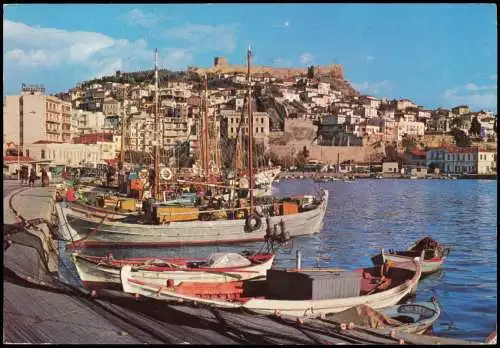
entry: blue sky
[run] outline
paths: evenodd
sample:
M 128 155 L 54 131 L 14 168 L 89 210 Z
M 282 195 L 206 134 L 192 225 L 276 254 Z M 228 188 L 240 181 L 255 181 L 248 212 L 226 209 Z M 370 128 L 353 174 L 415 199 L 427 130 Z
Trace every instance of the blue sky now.
M 255 65 L 302 66 L 337 63 L 344 65 L 345 78 L 363 93 L 379 97 L 408 98 L 423 106 L 431 108 L 468 104 L 474 109 L 497 110 L 497 33 L 496 6 L 489 4 L 407 4 L 403 5 L 387 4 L 207 4 L 141 5 L 127 4 L 103 5 L 38 4 L 34 5 L 4 5 L 4 94 L 18 94 L 21 83 L 44 84 L 50 93 L 69 89 L 78 82 L 117 70 L 132 71 L 151 68 L 154 47 L 160 50 L 160 67 L 181 70 L 189 65 L 210 66 L 215 56 L 226 56 L 230 63 L 243 64 L 248 44 L 253 47 Z

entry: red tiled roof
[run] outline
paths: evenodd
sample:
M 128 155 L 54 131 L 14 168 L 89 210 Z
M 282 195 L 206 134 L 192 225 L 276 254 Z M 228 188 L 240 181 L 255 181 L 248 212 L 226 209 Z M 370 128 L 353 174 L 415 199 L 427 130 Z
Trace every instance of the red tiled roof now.
M 473 153 L 478 152 L 478 147 L 458 147 L 454 145 L 441 145 L 440 147 L 434 148 L 433 147 L 434 150 L 441 149 L 445 150 L 451 153 Z
M 110 133 L 93 133 L 89 134 L 85 134 L 80 136 L 73 139 L 73 143 L 76 144 L 85 144 L 96 143 L 97 141 L 104 142 L 112 142 L 113 140 L 113 135 Z
M 414 149 L 410 152 L 415 156 L 425 157 L 426 154 L 425 151 L 420 150 L 416 149 Z
M 4 156 L 3 159 L 4 162 L 17 162 L 18 160 L 18 156 Z M 33 161 L 35 160 L 30 157 L 24 156 L 20 156 L 19 158 L 19 162 L 35 162 Z

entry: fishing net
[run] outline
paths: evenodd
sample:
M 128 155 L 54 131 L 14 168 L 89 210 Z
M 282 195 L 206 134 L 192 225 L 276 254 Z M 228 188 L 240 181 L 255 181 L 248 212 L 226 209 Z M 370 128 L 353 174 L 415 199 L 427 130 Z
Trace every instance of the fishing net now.
M 239 267 L 247 266 L 251 264 L 249 260 L 241 255 L 236 253 L 212 253 L 208 259 L 208 266 L 211 268 Z
M 413 249 L 415 251 L 420 251 L 420 252 L 425 249 L 434 249 L 438 247 L 439 245 L 437 242 L 430 237 L 425 237 L 417 243 Z
M 381 328 L 391 326 L 400 326 L 402 323 L 385 315 L 366 305 L 359 305 L 341 312 L 333 314 L 328 314 L 325 319 L 338 323 L 349 323 L 351 322 L 360 327 Z

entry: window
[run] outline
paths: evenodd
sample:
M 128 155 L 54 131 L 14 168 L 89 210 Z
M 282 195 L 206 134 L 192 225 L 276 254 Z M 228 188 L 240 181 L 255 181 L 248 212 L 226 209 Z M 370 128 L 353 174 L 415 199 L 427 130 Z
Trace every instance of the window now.
M 255 129 L 256 134 L 257 133 L 258 133 L 259 128 L 257 126 Z
M 467 160 L 470 160 L 470 154 L 467 155 Z
M 449 161 L 450 159 L 450 155 L 448 153 L 447 158 Z
M 234 129 L 235 128 L 231 127 L 231 133 L 234 133 Z
M 264 133 L 264 129 L 265 128 L 261 127 L 261 133 Z

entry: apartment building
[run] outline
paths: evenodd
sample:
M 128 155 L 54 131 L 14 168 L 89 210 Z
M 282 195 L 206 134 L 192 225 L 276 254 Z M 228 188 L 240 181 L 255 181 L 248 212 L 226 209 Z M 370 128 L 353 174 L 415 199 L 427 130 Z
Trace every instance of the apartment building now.
M 467 173 L 488 174 L 492 174 L 496 172 L 496 151 L 488 150 L 475 147 L 467 147 L 463 148 L 454 146 L 444 146 L 436 148 L 429 149 L 426 154 L 426 162 L 427 166 L 431 166 L 433 164 L 445 173 Z
M 488 150 L 480 148 L 478 149 L 478 153 L 477 174 L 492 174 L 496 173 L 496 168 L 497 154 L 495 150 Z
M 103 105 L 103 111 L 104 115 L 108 116 L 109 115 L 118 115 L 120 112 L 121 107 L 120 102 L 112 98 L 108 98 L 104 100 Z
M 104 128 L 105 122 L 106 117 L 103 112 L 96 112 L 78 109 L 72 110 L 71 117 L 72 134 L 76 135 L 92 133 L 99 132 Z
M 45 90 L 43 86 L 36 85 L 28 86 L 24 85 L 22 90 L 21 95 L 11 96 L 6 96 L 4 100 L 4 113 L 3 117 L 4 131 L 4 139 L 7 142 L 11 141 L 22 146 L 41 140 L 46 141 L 71 142 L 71 113 L 72 107 L 70 102 L 66 102 L 56 97 L 45 95 Z
M 269 115 L 265 112 L 253 112 L 253 133 L 255 140 L 259 142 L 263 142 L 266 148 L 268 146 L 269 130 Z M 226 128 L 223 132 L 227 138 L 233 139 L 237 137 L 238 133 L 238 129 L 240 126 L 240 121 L 242 116 L 242 112 L 231 110 L 220 110 L 220 116 L 224 119 L 226 119 L 227 124 Z M 243 135 L 248 135 L 248 117 L 246 113 L 244 115 L 243 122 L 241 125 L 241 131 Z
M 177 142 L 182 142 L 190 140 L 196 140 L 196 130 L 195 123 L 194 119 L 190 118 L 170 117 L 165 117 L 162 121 L 162 125 L 161 136 L 163 140 L 162 142 L 164 148 L 168 149 L 175 146 Z M 215 132 L 219 131 L 219 126 L 217 125 Z

